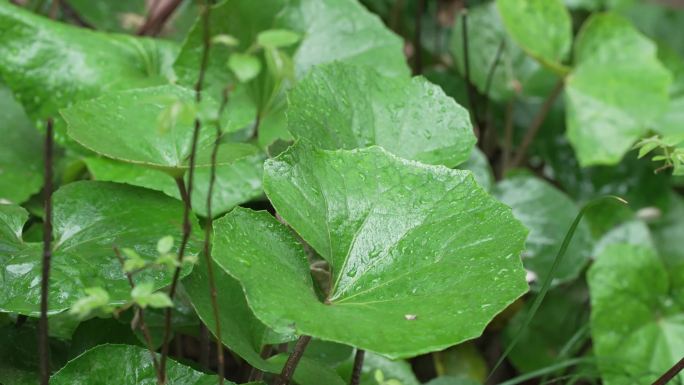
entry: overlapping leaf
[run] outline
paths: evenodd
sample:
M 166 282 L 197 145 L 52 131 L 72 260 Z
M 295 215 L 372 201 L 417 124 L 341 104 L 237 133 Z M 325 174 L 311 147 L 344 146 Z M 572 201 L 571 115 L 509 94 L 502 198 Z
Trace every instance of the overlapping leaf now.
M 545 182 L 532 176 L 519 175 L 502 181 L 494 189 L 494 195 L 503 202 L 512 207 L 515 217 L 521 221 L 530 231 L 526 244 L 526 250 L 523 254 L 523 262 L 526 268 L 532 271 L 539 277 L 537 283 L 543 282 L 555 259 L 558 250 L 571 224 L 579 211 L 574 202 L 562 192 Z M 576 278 L 590 258 L 593 246 L 591 235 L 587 225 L 581 222 L 568 249 L 566 258 L 562 261 L 552 281 L 556 284 Z
M 582 166 L 605 164 L 610 165 L 618 163 L 634 142 L 647 132 L 667 109 L 668 101 L 668 90 L 671 80 L 670 75 L 657 58 L 655 45 L 637 31 L 625 20 L 613 14 L 599 14 L 591 17 L 585 24 L 579 34 L 575 48 L 575 68 L 567 80 L 567 133 Z
M 598 359 L 603 381 L 607 385 L 616 385 L 652 382 L 684 356 L 684 298 L 681 291 L 672 293 L 671 279 L 666 268 L 652 249 L 640 246 L 617 244 L 606 248 L 589 271 L 588 276 L 592 307 L 591 322 L 594 350 Z M 684 374 L 679 374 L 678 380 L 684 379 Z
M 56 115 L 58 109 L 78 100 L 88 99 L 101 94 L 103 90 L 123 89 L 167 83 L 173 75 L 171 65 L 177 51 L 175 44 L 157 40 L 96 32 L 57 22 L 36 15 L 27 10 L 3 1 L 0 5 L 0 74 L 5 82 L 16 94 L 29 116 L 44 118 Z
M 176 173 L 188 168 L 192 144 L 194 115 L 185 119 L 181 116 L 166 127 L 163 123 L 163 116 L 180 103 L 191 103 L 194 99 L 194 91 L 177 86 L 168 85 L 110 93 L 98 98 L 80 102 L 62 111 L 62 115 L 67 122 L 69 136 L 85 147 L 107 157 L 131 163 L 135 163 Z M 237 159 L 257 153 L 256 147 L 243 143 L 226 142 L 220 146 L 216 165 L 229 164 Z M 210 158 L 215 138 L 215 130 L 206 126 L 199 134 L 197 146 L 197 167 L 208 167 L 211 163 Z M 216 112 L 219 107 L 212 107 Z
M 519 258 L 526 230 L 511 216 L 510 210 L 487 195 L 467 172 L 426 165 L 396 158 L 378 147 L 349 151 L 315 150 L 299 145 L 265 165 L 265 191 L 282 218 L 330 264 L 330 290 L 322 299 L 317 298 L 304 251 L 293 233 L 267 213 L 237 209 L 216 223 L 214 257 L 221 266 L 242 283 L 249 303 L 258 318 L 278 332 L 295 332 L 353 345 L 393 357 L 403 357 L 443 348 L 478 335 L 491 318 L 527 290 Z M 354 325 L 354 333 L 348 333 L 349 325 Z
M 151 385 L 157 383 L 156 374 L 149 351 L 142 347 L 126 345 L 105 344 L 96 347 L 75 358 L 51 377 L 50 383 L 56 385 L 89 385 L 110 384 L 114 383 L 122 385 Z M 167 364 L 166 373 L 169 383 L 176 385 L 212 385 L 217 383 L 216 376 L 208 375 L 171 360 Z M 226 380 L 224 383 L 229 385 L 234 383 Z
M 39 133 L 25 114 L 22 108 L 14 99 L 8 89 L 0 85 L 0 136 L 3 140 L 0 140 L 0 201 L 7 201 L 17 203 L 21 203 L 38 191 L 42 185 L 42 145 Z
M 467 160 L 476 141 L 467 111 L 450 98 L 446 96 L 440 88 L 419 77 L 411 79 L 384 77 L 370 68 L 339 64 L 316 67 L 289 93 L 288 128 L 295 138 L 304 138 L 319 148 L 330 149 L 350 149 L 378 145 L 401 157 L 431 164 L 441 164 L 452 167 Z
M 160 238 L 170 235 L 180 239 L 182 212 L 182 203 L 159 193 L 135 187 L 104 182 L 75 182 L 60 188 L 54 195 L 54 212 L 53 219 L 54 233 L 52 269 L 50 278 L 49 311 L 56 312 L 69 308 L 75 301 L 84 296 L 84 288 L 103 287 L 108 291 L 111 304 L 120 304 L 130 300 L 130 288 L 119 262 L 115 256 L 113 246 L 133 248 L 142 256 L 152 260 L 157 256 L 156 243 Z M 37 314 L 40 300 L 40 285 L 42 244 L 21 241 L 21 229 L 28 213 L 14 205 L 0 205 L 0 229 L 0 268 L 2 272 L 0 280 L 3 289 L 0 293 L 0 311 L 27 314 Z M 170 275 L 164 270 L 151 270 L 140 273 L 136 279 L 153 281 L 155 288 L 162 288 L 170 282 Z M 188 252 L 193 254 L 198 250 L 197 237 L 191 237 Z

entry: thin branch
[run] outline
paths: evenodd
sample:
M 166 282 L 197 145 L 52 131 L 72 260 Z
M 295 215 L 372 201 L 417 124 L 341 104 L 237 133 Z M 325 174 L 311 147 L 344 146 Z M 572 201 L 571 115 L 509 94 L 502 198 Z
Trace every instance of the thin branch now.
M 564 86 L 564 82 L 561 78 L 557 83 L 552 91 L 548 96 L 532 122 L 524 137 L 516 154 L 516 156 L 511 164 L 511 167 L 519 166 L 525 160 L 527 152 L 548 114 L 555 101 L 560 94 Z
M 216 343 L 217 353 L 217 362 L 219 378 L 219 385 L 222 385 L 225 376 L 224 357 L 223 347 L 221 339 L 222 335 L 220 317 L 220 311 L 218 302 L 216 285 L 210 246 L 213 227 L 213 216 L 212 205 L 216 176 L 216 164 L 219 146 L 222 134 L 220 123 L 220 119 L 228 103 L 229 86 L 225 88 L 222 94 L 222 101 L 219 108 L 218 114 L 218 118 L 215 124 L 215 138 L 211 155 L 210 177 L 206 203 L 208 223 L 205 227 L 204 241 L 203 250 L 206 263 L 211 302 L 215 326 Z
M 480 116 L 478 112 L 476 100 L 477 95 L 470 76 L 470 67 L 468 39 L 468 10 L 464 8 L 462 11 L 462 38 L 463 50 L 464 70 L 464 74 L 467 88 L 467 92 L 469 109 L 473 118 L 475 134 L 479 138 L 480 134 L 479 131 L 480 127 Z
M 155 351 L 153 347 L 152 338 L 144 318 L 144 309 L 136 306 L 137 323 L 142 331 L 144 339 L 151 357 L 157 378 L 158 384 L 163 384 L 163 380 L 161 375 L 159 363 Z M 123 270 L 125 265 L 125 261 L 121 254 L 119 249 L 115 245 L 114 249 L 115 255 L 119 261 Z M 135 289 L 135 284 L 133 276 L 130 272 L 124 272 L 126 276 L 131 289 Z
M 502 178 L 509 167 L 513 138 L 513 110 L 514 100 L 510 100 L 507 104 L 505 116 L 504 138 L 504 142 L 502 148 L 502 156 L 500 168 L 499 173 L 499 177 Z
M 652 384 L 654 385 L 665 385 L 681 372 L 684 368 L 684 357 L 674 365 L 659 378 Z
M 189 163 L 187 186 L 183 186 L 183 176 L 176 178 L 176 182 L 184 203 L 183 222 L 183 232 L 181 241 L 178 252 L 178 265 L 174 272 L 169 293 L 169 297 L 173 300 L 175 295 L 182 267 L 185 250 L 191 235 L 192 229 L 191 219 L 192 211 L 192 191 L 193 187 L 196 158 L 198 140 L 201 127 L 200 117 L 196 117 L 194 121 L 194 125 Z M 208 59 L 211 42 L 211 36 L 209 28 L 209 24 L 211 7 L 205 6 L 203 12 L 202 17 L 204 29 L 203 34 L 203 49 L 199 72 L 199 76 L 195 88 L 195 98 L 198 105 L 201 101 L 201 95 Z M 166 382 L 166 363 L 169 347 L 169 340 L 171 332 L 171 324 L 173 307 L 168 307 L 165 312 L 164 335 L 160 362 L 160 366 L 162 377 Z
M 490 92 L 493 82 L 494 76 L 501 60 L 501 57 L 505 48 L 506 40 L 502 39 L 497 49 L 494 60 L 491 65 L 487 75 L 484 92 L 483 113 L 485 121 L 489 120 L 488 119 L 489 113 L 489 104 Z
M 357 349 L 356 351 L 353 368 L 350 383 L 350 385 L 359 385 L 360 383 L 362 370 L 364 361 L 365 353 L 364 349 Z
M 297 366 L 307 346 L 311 339 L 310 336 L 303 335 L 299 337 L 293 351 L 288 358 L 282 370 L 280 376 L 276 380 L 274 385 L 289 385 L 289 384 Z
M 422 43 L 421 39 L 422 31 L 422 16 L 424 12 L 425 8 L 425 0 L 418 0 L 416 7 L 414 37 L 413 45 L 414 49 L 413 65 L 414 63 L 413 71 L 416 76 L 422 74 Z
M 263 379 L 264 372 L 255 367 L 252 367 L 248 378 L 248 382 L 259 381 Z M 273 345 L 266 345 L 262 347 L 260 354 L 261 358 L 265 359 L 269 358 L 273 350 Z
M 150 10 L 147 19 L 137 32 L 137 35 L 142 36 L 155 36 L 160 33 L 164 26 L 171 16 L 180 5 L 183 0 L 169 0 L 162 3 L 161 7 L 158 11 L 156 8 Z
M 54 139 L 53 124 L 53 120 L 49 118 L 46 125 L 46 131 L 44 151 L 44 208 L 43 241 L 40 312 L 39 329 L 39 348 L 40 370 L 40 385 L 48 385 L 50 373 L 50 355 L 48 335 L 49 335 L 48 316 L 49 279 L 52 254 L 51 245 L 53 228 L 52 227 L 53 155 Z

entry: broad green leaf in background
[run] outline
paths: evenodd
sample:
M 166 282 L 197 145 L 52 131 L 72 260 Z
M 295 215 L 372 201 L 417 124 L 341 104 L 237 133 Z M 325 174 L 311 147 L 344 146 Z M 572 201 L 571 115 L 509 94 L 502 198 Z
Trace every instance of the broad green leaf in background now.
M 216 222 L 213 258 L 242 283 L 250 306 L 258 318 L 277 332 L 305 334 L 370 350 L 394 358 L 411 356 L 440 349 L 479 335 L 490 319 L 527 290 L 519 257 L 526 231 L 513 217 L 509 209 L 492 198 L 476 184 L 470 173 L 400 159 L 377 147 L 355 150 L 324 151 L 298 145 L 265 164 L 264 190 L 282 218 L 331 265 L 331 290 L 324 299 L 316 297 L 304 250 L 290 231 L 267 213 L 238 209 Z M 354 334 L 348 333 L 349 324 L 354 324 Z
M 669 73 L 657 59 L 655 45 L 640 33 L 626 20 L 614 14 L 598 14 L 592 16 L 583 26 L 578 36 L 575 48 L 575 67 L 566 82 L 568 138 L 574 147 L 581 166 L 617 164 L 636 141 L 646 133 L 667 110 L 668 100 L 668 90 L 671 80 Z
M 474 343 L 468 342 L 454 346 L 442 351 L 433 353 L 434 365 L 437 376 L 447 376 L 467 378 L 471 379 L 477 382 L 484 382 L 489 371 L 486 361 Z
M 194 115 L 180 116 L 165 128 L 160 122 L 160 117 L 179 103 L 192 104 L 194 99 L 194 91 L 176 86 L 168 85 L 106 94 L 98 98 L 80 102 L 62 111 L 62 115 L 67 123 L 69 136 L 85 147 L 107 157 L 176 173 L 188 168 L 192 142 Z M 217 161 L 219 165 L 230 164 L 237 159 L 257 153 L 256 147 L 245 143 L 228 142 L 220 145 Z M 215 132 L 212 126 L 199 131 L 196 167 L 206 167 L 210 165 L 210 156 L 215 138 Z
M 53 218 L 54 234 L 52 267 L 50 279 L 49 308 L 51 313 L 67 309 L 83 296 L 85 288 L 102 287 L 109 293 L 111 304 L 121 304 L 130 300 L 130 287 L 113 250 L 113 246 L 133 248 L 143 257 L 152 261 L 157 256 L 156 243 L 162 236 L 171 235 L 180 238 L 183 205 L 179 202 L 156 192 L 135 187 L 104 182 L 84 181 L 62 186 L 53 196 L 54 213 Z M 0 206 L 2 228 L 11 230 L 0 232 L 0 283 L 4 289 L 0 293 L 0 311 L 37 315 L 40 299 L 40 286 L 42 243 L 26 243 L 20 240 L 21 231 L 20 220 L 26 218 L 26 212 L 14 206 Z M 153 282 L 156 290 L 170 283 L 170 277 L 166 270 L 150 270 L 137 274 L 136 279 Z M 196 234 L 189 242 L 188 254 L 196 253 L 199 247 Z
M 540 64 L 524 53 L 507 35 L 505 29 L 494 2 L 483 4 L 468 8 L 468 39 L 470 74 L 471 81 L 481 94 L 487 90 L 487 80 L 491 69 L 496 60 L 497 52 L 503 41 L 505 45 L 498 66 L 492 77 L 491 88 L 488 94 L 490 98 L 499 101 L 510 100 L 515 94 L 530 95 L 539 93 L 544 96 L 552 89 L 556 79 L 551 73 L 543 69 Z M 463 75 L 465 71 L 464 60 L 463 33 L 462 22 L 463 18 L 461 14 L 456 21 L 450 43 L 450 52 L 454 59 L 454 67 Z M 543 84 L 540 88 L 537 83 Z
M 684 298 L 681 291 L 677 293 L 671 292 L 671 277 L 654 251 L 646 247 L 622 244 L 616 244 L 606 248 L 588 272 L 588 280 L 591 298 L 591 323 L 593 342 L 603 381 L 607 385 L 616 385 L 652 382 L 684 356 Z M 679 380 L 684 379 L 684 374 L 679 374 Z
M 570 50 L 572 42 L 572 24 L 570 15 L 561 0 L 497 0 L 496 4 L 504 24 L 511 37 L 520 47 L 537 60 L 555 70 L 564 72 L 563 61 L 567 56 Z
M 467 111 L 450 98 L 446 96 L 440 88 L 419 77 L 411 79 L 384 77 L 370 68 L 335 63 L 313 69 L 288 95 L 288 128 L 294 137 L 306 139 L 317 147 L 325 149 L 351 149 L 378 145 L 401 157 L 431 164 L 442 164 L 451 168 L 467 160 L 476 141 Z
M 158 383 L 149 350 L 138 346 L 106 344 L 96 347 L 75 358 L 51 377 L 50 383 L 56 385 L 103 385 L 107 384 L 130 385 L 152 385 Z M 176 385 L 211 385 L 217 383 L 216 376 L 205 374 L 169 359 L 166 372 L 169 383 Z M 226 380 L 224 383 L 229 385 L 234 383 Z
M 524 373 L 540 369 L 552 365 L 562 359 L 571 358 L 588 338 L 589 333 L 588 326 L 589 313 L 586 307 L 589 301 L 588 291 L 583 283 L 574 283 L 570 286 L 562 286 L 550 290 L 530 323 L 521 331 L 534 299 L 528 300 L 525 305 L 511 320 L 506 326 L 502 335 L 505 346 L 511 342 L 517 333 L 522 333 L 519 341 L 511 351 L 508 358 L 517 370 Z M 574 338 L 578 338 L 576 342 L 567 345 Z M 565 358 L 558 356 L 562 353 L 566 354 Z M 564 348 L 569 351 L 563 352 Z
M 524 224 L 530 231 L 526 244 L 526 249 L 522 256 L 525 267 L 535 273 L 538 277 L 537 284 L 532 288 L 539 289 L 538 284 L 544 281 L 570 225 L 580 210 L 569 197 L 546 182 L 533 176 L 518 175 L 499 182 L 494 189 L 494 195 L 503 202 L 512 207 L 514 216 Z M 593 247 L 593 243 L 588 226 L 581 222 L 567 251 L 566 257 L 559 266 L 554 278 L 553 285 L 575 279 L 589 260 Z
M 494 184 L 494 175 L 486 155 L 476 146 L 474 146 L 472 151 L 468 160 L 459 166 L 460 169 L 471 171 L 475 179 L 481 187 L 482 186 L 487 191 L 491 191 L 492 187 Z
M 212 200 L 212 212 L 216 217 L 237 205 L 263 196 L 262 180 L 264 155 L 256 154 L 238 160 L 231 164 L 216 166 L 216 177 Z M 105 158 L 89 157 L 84 160 L 93 178 L 99 180 L 130 184 L 164 192 L 168 195 L 180 199 L 180 195 L 177 186 L 172 177 L 163 172 Z M 207 216 L 206 198 L 210 176 L 210 168 L 204 167 L 195 170 L 193 185 L 192 206 L 194 212 L 199 215 Z
M 404 360 L 391 360 L 380 355 L 370 352 L 366 352 L 364 356 L 364 360 L 361 374 L 360 385 L 378 385 L 377 378 L 377 372 L 382 373 L 382 378 L 386 381 L 396 380 L 402 385 L 420 385 L 419 381 L 414 374 L 410 364 Z M 350 379 L 353 368 L 354 360 L 352 356 L 348 361 L 338 367 L 338 372 L 343 373 L 344 378 Z
M 604 234 L 600 239 L 598 239 L 594 247 L 593 256 L 601 255 L 607 246 L 614 244 L 625 244 L 638 245 L 653 248 L 657 247 L 656 246 L 648 226 L 643 220 L 635 218 L 620 224 Z
M 43 174 L 42 159 L 43 147 L 40 135 L 21 107 L 14 99 L 10 91 L 0 84 L 0 139 L 0 188 L 0 201 L 7 201 L 15 203 L 22 203 L 40 190 L 43 182 Z
M 426 385 L 482 385 L 474 380 L 469 378 L 463 377 L 445 376 L 443 377 L 439 377 L 432 380 L 426 383 Z
M 682 246 L 684 230 L 684 198 L 674 192 L 670 192 L 669 197 L 669 201 L 663 210 L 662 217 L 652 223 L 651 228 L 654 243 L 661 256 L 666 267 L 671 275 L 672 290 L 684 296 L 684 249 Z
M 175 44 L 157 40 L 97 32 L 53 21 L 3 1 L 0 4 L 0 74 L 8 86 L 12 89 L 30 117 L 35 118 L 46 118 L 57 114 L 57 110 L 79 100 L 87 99 L 100 95 L 103 91 L 166 84 L 173 75 L 171 65 L 177 51 Z

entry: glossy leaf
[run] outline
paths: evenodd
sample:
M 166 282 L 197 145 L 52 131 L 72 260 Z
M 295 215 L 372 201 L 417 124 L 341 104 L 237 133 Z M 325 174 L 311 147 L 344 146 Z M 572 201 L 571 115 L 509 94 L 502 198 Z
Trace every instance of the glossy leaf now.
M 419 77 L 411 79 L 384 77 L 372 69 L 338 63 L 313 69 L 289 94 L 288 128 L 294 137 L 306 139 L 318 147 L 326 149 L 351 149 L 378 145 L 401 157 L 433 164 L 442 164 L 452 167 L 467 160 L 476 140 L 467 111 L 450 98 L 446 96 L 440 88 Z
M 216 169 L 216 178 L 212 201 L 212 211 L 215 216 L 224 213 L 235 206 L 263 196 L 262 179 L 264 154 L 255 154 L 238 160 L 231 164 L 225 165 L 219 165 Z M 164 192 L 164 193 L 177 199 L 181 198 L 177 186 L 172 177 L 165 173 L 157 170 L 139 167 L 135 165 L 104 158 L 91 157 L 84 160 L 93 178 L 97 180 L 110 181 L 130 184 Z M 203 167 L 195 170 L 193 185 L 192 207 L 194 212 L 202 216 L 207 215 L 206 201 L 210 171 L 210 167 Z
M 544 64 L 555 70 L 563 71 L 562 63 L 570 51 L 572 40 L 572 24 L 570 15 L 561 0 L 497 0 L 496 4 L 504 24 L 512 39 L 524 49 L 529 54 Z
M 156 373 L 148 350 L 139 346 L 104 344 L 96 347 L 75 358 L 51 377 L 50 383 L 56 385 L 101 385 L 114 383 L 122 385 L 153 385 L 157 383 Z M 217 383 L 217 377 L 202 373 L 172 360 L 168 360 L 166 372 L 169 383 L 176 385 L 212 385 Z M 226 381 L 224 383 L 229 385 L 234 383 Z
M 91 287 L 102 287 L 108 292 L 111 304 L 121 304 L 130 300 L 130 287 L 113 250 L 113 246 L 133 248 L 142 256 L 152 262 L 157 256 L 156 243 L 163 236 L 172 235 L 180 239 L 183 204 L 159 193 L 135 187 L 104 182 L 85 181 L 72 183 L 61 188 L 53 194 L 54 213 L 53 218 L 54 234 L 52 267 L 50 279 L 49 310 L 55 312 L 67 309 L 80 298 L 85 296 L 84 289 Z M 15 209 L 9 220 L 4 220 L 15 233 L 14 238 L 6 238 L 7 232 L 0 233 L 0 245 L 9 245 L 0 247 L 0 268 L 2 272 L 0 299 L 0 311 L 37 315 L 39 302 L 42 247 L 41 243 L 19 242 L 20 227 L 16 227 L 20 219 L 26 219 L 26 214 Z M 156 290 L 170 283 L 170 275 L 164 270 L 149 270 L 136 275 L 136 279 L 152 281 Z M 194 235 L 189 243 L 188 254 L 197 253 L 199 235 Z M 190 271 L 186 267 L 184 275 Z
M 178 49 L 174 44 L 158 40 L 97 32 L 53 21 L 3 1 L 0 5 L 0 74 L 5 82 L 15 93 L 31 117 L 45 118 L 56 115 L 58 109 L 66 106 L 75 101 L 87 99 L 100 95 L 103 91 L 166 84 L 173 75 L 171 65 Z
M 620 244 L 607 247 L 589 271 L 588 276 L 592 308 L 591 321 L 594 350 L 598 359 L 603 381 L 607 385 L 614 385 L 652 382 L 684 356 L 684 299 L 681 292 L 672 294 L 669 274 L 653 250 L 638 246 Z M 679 380 L 684 379 L 684 375 L 680 375 Z
M 192 142 L 194 116 L 181 117 L 167 127 L 160 127 L 160 115 L 178 104 L 193 104 L 194 92 L 188 89 L 170 85 L 110 93 L 98 98 L 81 102 L 61 111 L 67 123 L 69 136 L 88 149 L 110 158 L 174 172 L 188 168 Z M 229 164 L 238 159 L 256 153 L 256 148 L 249 144 L 228 142 L 220 145 L 217 164 Z M 208 167 L 215 137 L 215 132 L 213 128 L 200 130 L 197 147 L 197 167 Z
M 221 266 L 243 283 L 249 304 L 258 318 L 278 332 L 306 334 L 363 348 L 391 357 L 404 357 L 440 349 L 477 336 L 493 316 L 527 290 L 518 257 L 526 231 L 512 216 L 509 209 L 489 197 L 474 181 L 469 173 L 400 159 L 377 147 L 351 151 L 326 151 L 309 149 L 301 145 L 267 162 L 265 168 L 265 191 L 281 217 L 331 265 L 331 289 L 325 298 L 319 300 L 316 296 L 303 249 L 291 232 L 267 213 L 237 209 L 216 223 L 214 257 Z M 355 324 L 355 334 L 346 333 L 350 324 Z
M 580 210 L 569 197 L 546 182 L 533 176 L 519 175 L 500 181 L 494 189 L 494 195 L 503 202 L 512 207 L 514 216 L 524 224 L 530 231 L 526 244 L 526 249 L 523 255 L 523 262 L 526 268 L 535 273 L 538 278 L 537 284 L 543 282 L 555 258 L 557 252 L 571 224 Z M 567 251 L 566 257 L 560 265 L 554 277 L 554 285 L 576 278 L 590 258 L 593 247 L 593 243 L 588 226 L 581 222 Z M 538 289 L 538 284 L 532 287 Z
M 657 59 L 655 45 L 632 27 L 629 22 L 613 14 L 593 15 L 585 24 L 579 34 L 575 48 L 575 68 L 566 81 L 568 136 L 582 166 L 616 164 L 631 147 L 656 121 L 667 110 L 668 90 L 671 80 L 668 72 Z
M 0 141 L 0 201 L 7 201 L 17 203 L 21 203 L 40 190 L 43 182 L 42 150 L 43 146 L 40 135 L 24 112 L 21 106 L 16 102 L 8 89 L 0 85 Z

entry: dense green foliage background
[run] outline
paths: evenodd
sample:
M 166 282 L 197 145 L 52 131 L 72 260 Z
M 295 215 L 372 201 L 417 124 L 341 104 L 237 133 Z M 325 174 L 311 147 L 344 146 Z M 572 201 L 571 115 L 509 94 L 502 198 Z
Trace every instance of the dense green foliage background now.
M 203 1 L 83 0 L 0 0 L 0 385 L 38 384 L 39 359 L 37 342 L 46 194 L 43 163 L 46 120 L 54 120 L 56 152 L 53 164 L 52 260 L 48 301 L 51 384 L 154 384 L 158 382 L 157 355 L 171 345 L 167 384 L 217 384 L 219 339 L 228 381 L 274 383 L 301 335 L 313 337 L 292 378 L 298 385 L 350 384 L 356 351 L 365 350 L 360 385 L 607 384 L 650 384 L 684 356 L 684 4 L 674 0 L 223 0 L 208 7 Z M 582 209 L 583 217 L 565 250 L 561 245 Z M 188 241 L 183 240 L 184 211 L 190 209 Z M 596 199 L 609 195 L 627 200 L 627 206 Z M 172 314 L 170 330 L 165 328 L 165 314 Z M 212 275 L 218 302 L 212 303 Z M 681 373 L 671 383 L 684 383 Z

